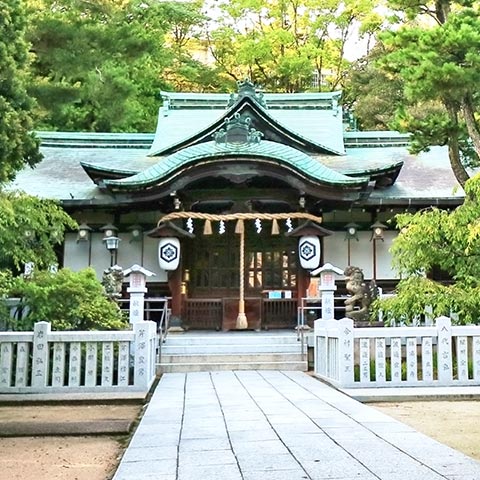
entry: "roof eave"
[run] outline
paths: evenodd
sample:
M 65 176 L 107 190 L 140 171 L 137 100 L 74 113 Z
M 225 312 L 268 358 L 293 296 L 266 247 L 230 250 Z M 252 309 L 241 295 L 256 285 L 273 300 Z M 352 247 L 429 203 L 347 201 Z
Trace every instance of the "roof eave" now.
M 82 161 L 80 161 L 80 164 L 86 173 L 93 182 L 98 185 L 104 180 L 111 179 L 121 179 L 130 177 L 139 173 L 139 170 L 122 169 L 108 168 Z

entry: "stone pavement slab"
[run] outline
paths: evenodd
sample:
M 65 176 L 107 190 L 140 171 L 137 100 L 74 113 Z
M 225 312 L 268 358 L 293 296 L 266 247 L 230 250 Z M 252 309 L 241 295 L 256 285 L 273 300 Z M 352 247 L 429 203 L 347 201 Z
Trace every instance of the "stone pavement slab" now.
M 480 480 L 480 463 L 351 398 L 302 372 L 256 371 L 218 371 L 164 374 L 156 389 L 115 475 L 114 480 L 150 479 L 169 480 L 437 480 Z

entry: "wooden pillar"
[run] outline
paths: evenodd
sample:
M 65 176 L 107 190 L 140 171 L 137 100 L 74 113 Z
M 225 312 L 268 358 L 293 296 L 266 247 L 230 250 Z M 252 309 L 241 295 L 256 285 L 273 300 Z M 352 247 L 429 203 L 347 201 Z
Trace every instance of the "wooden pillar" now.
M 300 265 L 299 264 L 297 271 L 297 298 L 299 303 L 302 297 L 306 297 L 306 292 L 308 288 L 310 281 L 310 275 L 308 271 L 300 267 Z
M 170 323 L 176 319 L 181 321 L 183 306 L 182 283 L 182 273 L 183 269 L 180 267 L 175 270 L 168 272 L 168 283 L 172 297 L 171 304 L 171 319 Z

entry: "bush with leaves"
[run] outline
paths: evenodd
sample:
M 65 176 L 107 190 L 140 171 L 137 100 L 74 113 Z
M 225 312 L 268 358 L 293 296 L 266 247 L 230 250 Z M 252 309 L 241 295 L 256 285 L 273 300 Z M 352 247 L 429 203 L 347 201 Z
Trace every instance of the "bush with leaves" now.
M 0 324 L 8 325 L 10 322 L 10 310 L 6 303 L 3 300 L 10 296 L 13 289 L 14 280 L 10 271 L 6 270 L 4 271 L 0 270 Z
M 44 271 L 35 272 L 29 277 L 20 276 L 15 278 L 9 288 L 8 295 L 21 298 L 26 314 L 13 326 L 14 330 L 32 330 L 34 323 L 41 321 L 47 321 L 51 323 L 53 330 L 115 330 L 127 328 L 128 322 L 116 303 L 109 300 L 105 295 L 104 289 L 93 269 L 89 268 L 78 272 L 74 272 L 68 269 L 62 269 L 55 273 Z
M 422 319 L 427 314 L 433 318 L 444 316 L 452 317 L 452 322 L 458 324 L 475 324 L 480 323 L 480 286 L 474 286 L 462 284 L 446 285 L 421 276 L 414 276 L 401 281 L 397 287 L 397 296 L 375 301 L 372 306 L 372 318 L 377 318 L 381 310 L 386 325 L 403 324 L 410 325 L 415 318 Z
M 384 300 L 377 300 L 374 305 L 373 316 L 382 310 L 387 323 L 393 320 L 402 321 L 408 324 L 414 317 L 424 315 L 426 307 L 432 308 L 434 317 L 455 314 L 453 320 L 461 324 L 480 323 L 480 175 L 476 175 L 465 184 L 465 202 L 453 211 L 449 211 L 433 208 L 412 214 L 401 214 L 396 217 L 397 226 L 401 231 L 391 248 L 394 266 L 404 279 L 399 282 L 396 297 Z M 446 273 L 452 279 L 453 284 L 447 285 L 428 279 L 425 274 L 437 268 Z

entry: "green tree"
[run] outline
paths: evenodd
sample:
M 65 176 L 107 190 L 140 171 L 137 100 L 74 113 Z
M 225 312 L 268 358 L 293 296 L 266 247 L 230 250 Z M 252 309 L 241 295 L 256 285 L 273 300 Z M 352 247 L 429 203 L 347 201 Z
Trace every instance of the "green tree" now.
M 222 15 L 208 34 L 211 51 L 218 65 L 234 80 L 242 80 L 246 77 L 272 91 L 301 91 L 309 88 L 314 74 L 319 78 L 318 89 L 334 90 L 340 86 L 348 66 L 345 56 L 345 48 L 348 40 L 356 26 L 368 18 L 375 3 L 369 0 L 358 1 L 316 0 L 278 0 L 271 2 L 264 0 L 234 0 L 222 5 Z M 367 30 L 362 30 L 362 34 L 367 34 Z M 326 77 L 327 85 L 323 84 Z
M 161 84 L 153 79 L 151 67 L 158 58 L 152 55 L 156 48 L 162 51 L 161 44 L 152 40 L 152 34 L 163 38 L 163 34 L 154 28 L 154 33 L 140 29 L 144 13 L 138 4 L 129 9 L 127 2 L 115 2 L 108 0 L 93 2 L 74 1 L 30 0 L 30 28 L 28 34 L 33 53 L 31 92 L 39 103 L 40 128 L 49 129 L 91 131 L 128 131 L 152 129 L 155 116 L 155 103 L 156 89 Z
M 33 166 L 42 159 L 38 149 L 39 143 L 32 132 L 33 128 L 32 111 L 34 103 L 26 91 L 26 75 L 28 64 L 28 46 L 24 37 L 26 20 L 21 1 L 9 0 L 0 2 L 0 142 L 0 184 L 10 181 L 15 177 L 16 172 L 26 165 Z
M 44 200 L 18 192 L 0 192 L 0 269 L 23 270 L 23 263 L 32 262 L 40 269 L 48 267 L 59 262 L 55 248 L 62 243 L 65 230 L 76 228 L 77 224 L 57 203 L 49 200 Z
M 102 285 L 98 280 L 93 269 L 89 268 L 78 272 L 73 272 L 68 269 L 60 269 L 56 274 L 48 271 L 36 272 L 27 278 L 22 276 L 16 277 L 8 292 L 9 296 L 16 296 L 22 298 L 22 305 L 27 308 L 27 314 L 13 325 L 15 330 L 32 330 L 34 324 L 39 321 L 47 321 L 51 323 L 54 330 L 100 330 L 123 329 L 127 327 L 128 323 L 116 303 L 107 299 Z
M 342 102 L 345 109 L 353 113 L 357 122 L 358 130 L 384 130 L 392 128 L 396 113 L 403 101 L 403 83 L 398 75 L 393 75 L 384 71 L 377 65 L 377 61 L 385 56 L 386 51 L 382 43 L 378 42 L 367 55 L 354 62 L 350 68 L 343 96 Z
M 158 93 L 160 89 L 176 89 L 180 86 L 192 89 L 203 89 L 203 82 L 208 81 L 211 89 L 218 86 L 215 70 L 196 61 L 191 53 L 202 24 L 201 6 L 197 1 L 188 3 L 129 0 L 118 1 L 104 0 L 89 2 L 78 0 L 28 0 L 31 22 L 28 37 L 32 45 L 32 73 L 31 92 L 39 104 L 40 127 L 44 129 L 88 131 L 154 131 L 159 102 Z
M 162 20 L 162 27 L 165 32 L 165 43 L 170 53 L 170 60 L 161 73 L 162 78 L 170 88 L 179 91 L 193 91 L 212 92 L 229 90 L 234 86 L 232 79 L 227 77 L 218 66 L 211 64 L 208 60 L 208 48 L 203 33 L 209 20 L 203 11 L 203 1 L 194 0 L 188 2 L 166 1 L 158 3 L 159 12 L 155 17 Z
M 451 167 L 458 181 L 463 186 L 469 177 L 466 167 L 470 161 L 476 162 L 480 153 L 479 106 L 478 85 L 480 81 L 480 21 L 478 4 L 467 1 L 440 0 L 435 2 L 392 0 L 390 5 L 406 15 L 407 23 L 401 28 L 387 32 L 382 37 L 389 51 L 381 63 L 385 70 L 401 77 L 404 87 L 404 105 L 398 112 L 396 128 L 412 132 L 415 151 L 427 150 L 430 145 L 448 145 Z M 431 22 L 420 21 L 426 14 Z
M 433 208 L 413 214 L 401 214 L 395 218 L 400 232 L 391 249 L 394 261 L 394 266 L 405 280 L 401 280 L 397 288 L 398 295 L 390 300 L 377 302 L 377 308 L 384 310 L 387 320 L 396 319 L 410 320 L 423 314 L 426 306 L 432 306 L 434 316 L 457 313 L 461 323 L 476 323 L 480 321 L 478 314 L 480 307 L 480 176 L 477 175 L 465 183 L 466 198 L 463 205 L 450 212 Z M 438 268 L 452 279 L 452 285 L 445 285 L 428 278 L 429 273 Z

